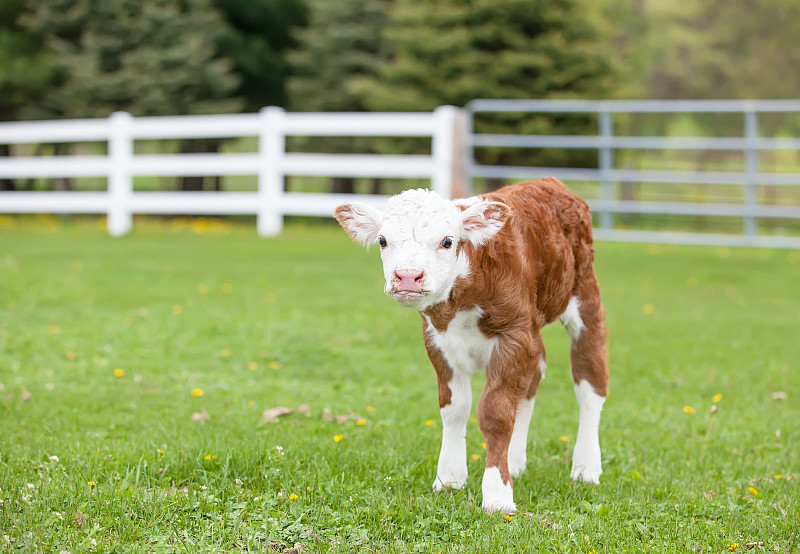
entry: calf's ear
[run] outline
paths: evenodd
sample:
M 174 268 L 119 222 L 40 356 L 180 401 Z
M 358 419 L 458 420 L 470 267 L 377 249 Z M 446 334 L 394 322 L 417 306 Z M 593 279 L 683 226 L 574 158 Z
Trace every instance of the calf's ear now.
M 461 213 L 462 223 L 462 238 L 471 242 L 477 247 L 487 243 L 494 235 L 500 231 L 511 214 L 511 210 L 505 203 L 481 200 L 469 207 Z
M 372 244 L 377 238 L 378 232 L 383 221 L 383 214 L 378 210 L 366 204 L 355 202 L 357 203 L 341 204 L 335 209 L 334 216 L 341 226 L 350 236 L 355 241 L 365 246 Z

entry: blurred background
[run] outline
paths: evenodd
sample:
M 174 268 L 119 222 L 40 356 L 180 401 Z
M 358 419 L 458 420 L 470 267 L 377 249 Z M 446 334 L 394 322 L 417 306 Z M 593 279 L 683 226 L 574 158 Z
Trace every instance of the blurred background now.
M 0 121 L 103 118 L 118 110 L 137 116 L 252 113 L 266 106 L 280 106 L 291 112 L 426 112 L 443 105 L 466 106 L 476 99 L 597 100 L 695 100 L 796 99 L 800 88 L 800 4 L 795 0 L 673 0 L 311 0 L 1 0 L 0 5 Z M 604 222 L 609 227 L 740 234 L 743 226 L 758 234 L 800 235 L 800 187 L 783 185 L 800 184 L 800 109 L 760 113 L 752 133 L 761 138 L 787 140 L 757 150 L 757 172 L 784 174 L 784 178 L 755 182 L 742 142 L 708 148 L 617 145 L 605 170 L 633 170 L 633 178 L 608 178 L 606 191 L 595 180 L 555 173 L 587 200 L 715 204 L 716 209 L 635 208 Z M 609 121 L 615 135 L 642 137 L 717 137 L 745 141 L 745 110 L 701 112 L 620 111 Z M 603 153 L 597 146 L 503 145 L 470 144 L 469 163 L 485 166 L 602 169 Z M 597 113 L 488 112 L 469 112 L 469 124 L 475 133 L 556 136 L 599 135 Z M 394 154 L 430 153 L 431 137 L 297 136 L 286 137 L 287 152 Z M 285 175 L 284 191 L 391 194 L 413 186 L 426 186 L 425 179 Z M 149 175 L 134 178 L 135 191 L 257 191 L 256 175 Z M 136 141 L 135 154 L 255 152 L 257 136 Z M 0 191 L 103 191 L 107 186 L 106 177 L 15 177 L 0 172 Z M 1 143 L 0 157 L 105 154 L 107 144 L 93 141 Z M 459 189 L 480 192 L 536 174 L 523 171 L 475 171 Z M 727 177 L 636 177 L 638 171 L 729 172 Z M 745 213 L 744 204 L 782 207 Z

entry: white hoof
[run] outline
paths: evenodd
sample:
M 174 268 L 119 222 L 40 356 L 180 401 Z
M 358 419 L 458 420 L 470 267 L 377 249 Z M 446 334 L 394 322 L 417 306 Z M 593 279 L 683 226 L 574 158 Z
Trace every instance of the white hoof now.
M 465 486 L 466 482 L 466 477 L 462 480 L 448 480 L 448 478 L 443 478 L 438 476 L 433 483 L 432 487 L 435 492 L 440 492 L 446 488 L 457 490 L 461 489 Z
M 581 481 L 587 483 L 599 484 L 599 480 L 602 470 L 599 463 L 586 465 L 574 463 L 571 472 L 571 478 L 575 481 Z
M 513 500 L 513 489 L 510 481 L 507 483 L 503 483 L 498 467 L 486 468 L 482 483 L 482 493 L 483 497 L 482 506 L 486 513 L 490 513 L 498 511 L 507 514 L 514 514 L 517 510 L 516 505 Z

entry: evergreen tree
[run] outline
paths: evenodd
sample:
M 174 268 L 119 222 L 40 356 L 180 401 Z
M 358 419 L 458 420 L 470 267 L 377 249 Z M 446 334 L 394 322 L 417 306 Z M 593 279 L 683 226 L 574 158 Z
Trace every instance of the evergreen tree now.
M 19 119 L 21 107 L 37 98 L 46 88 L 49 83 L 50 69 L 44 49 L 38 41 L 17 24 L 17 19 L 21 11 L 23 0 L 3 0 L 0 4 L 0 72 L 0 122 Z
M 23 107 L 30 102 L 35 102 L 49 84 L 50 70 L 44 49 L 41 44 L 23 30 L 16 22 L 21 10 L 23 0 L 3 0 L 0 4 L 0 121 L 16 120 L 20 118 Z M 0 190 L 14 190 L 18 187 L 15 179 L 1 178 L 0 183 Z M 10 144 L 0 144 L 0 157 L 8 157 L 11 153 Z
M 274 105 L 287 106 L 286 82 L 289 74 L 289 65 L 286 60 L 286 52 L 296 45 L 295 30 L 307 25 L 308 9 L 305 3 L 297 0 L 214 0 L 215 5 L 227 23 L 220 36 L 220 52 L 234 61 L 234 70 L 241 79 L 237 92 L 245 101 L 244 111 L 256 111 L 265 106 Z
M 38 106 L 30 107 L 29 114 L 36 117 L 89 117 L 106 116 L 115 110 L 125 110 L 137 115 L 151 115 L 235 112 L 242 106 L 241 100 L 231 97 L 240 81 L 232 71 L 232 62 L 218 54 L 217 47 L 223 25 L 216 11 L 204 0 L 28 0 L 29 12 L 21 20 L 25 28 L 36 36 L 42 37 L 51 52 L 55 81 Z
M 385 35 L 392 50 L 391 62 L 382 67 L 378 76 L 361 79 L 354 87 L 368 107 L 375 110 L 429 110 L 443 104 L 461 106 L 477 98 L 539 99 L 604 97 L 610 89 L 613 73 L 600 32 L 583 14 L 583 0 L 396 0 Z M 475 119 L 475 130 L 488 133 L 597 133 L 597 118 L 569 117 L 522 117 L 518 114 L 485 114 Z M 515 151 L 485 148 L 475 153 L 480 162 L 487 163 L 538 165 L 563 164 L 590 166 L 597 163 L 596 154 L 559 151 Z M 493 181 L 490 188 L 501 184 Z
M 442 104 L 463 105 L 474 98 L 558 98 L 597 97 L 608 92 L 611 77 L 609 65 L 602 52 L 599 32 L 581 14 L 582 0 L 396 0 L 386 35 L 394 53 L 392 62 L 385 66 L 378 77 L 361 81 L 359 90 L 368 106 L 380 110 L 428 110 Z
M 353 86 L 359 79 L 377 76 L 381 66 L 388 59 L 382 34 L 387 23 L 387 13 L 391 0 L 312 0 L 310 4 L 310 26 L 297 33 L 299 46 L 288 55 L 294 74 L 288 81 L 291 108 L 302 111 L 365 111 L 367 107 L 360 96 L 354 93 Z M 381 147 L 380 141 L 366 138 L 341 139 L 320 138 L 303 142 L 302 147 L 331 152 L 375 151 Z M 355 184 L 352 178 L 333 178 L 332 192 L 353 193 Z M 372 180 L 373 191 L 377 192 L 379 180 Z
M 367 77 L 376 77 L 382 64 L 387 61 L 386 46 L 382 34 L 387 23 L 387 13 L 391 0 L 341 0 L 333 3 L 328 0 L 310 0 L 310 26 L 298 32 L 299 47 L 288 55 L 295 75 L 289 79 L 290 105 L 295 109 L 303 111 L 363 111 L 367 108 L 361 97 L 353 93 L 353 81 Z

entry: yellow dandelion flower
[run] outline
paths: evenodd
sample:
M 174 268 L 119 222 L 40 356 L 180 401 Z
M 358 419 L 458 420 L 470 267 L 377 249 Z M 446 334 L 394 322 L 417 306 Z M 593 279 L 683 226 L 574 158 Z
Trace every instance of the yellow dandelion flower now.
M 293 493 L 289 495 L 289 499 L 292 500 L 296 500 L 300 497 L 296 494 Z
M 253 401 L 249 401 L 247 406 L 251 408 L 255 406 L 255 402 Z
M 178 305 L 173 305 L 172 309 L 172 313 L 176 315 L 178 315 L 182 314 L 183 310 L 182 306 Z
M 203 459 L 207 461 L 212 459 L 210 454 L 203 456 Z
M 191 390 L 191 396 L 195 397 L 199 397 L 203 396 L 204 392 L 203 389 L 199 388 L 198 388 Z
M 561 442 L 567 443 L 571 442 L 571 441 L 570 437 L 566 436 L 560 436 L 558 440 Z
M 683 407 L 683 412 L 690 415 L 695 414 L 695 409 L 690 406 L 687 405 Z
M 477 418 L 474 416 L 470 416 L 469 419 L 469 421 L 473 423 L 477 423 Z
M 76 353 L 71 351 L 69 352 L 67 352 L 66 357 L 69 361 L 76 361 L 78 357 Z
M 376 410 L 376 408 L 372 406 L 367 406 L 366 409 L 366 411 L 370 413 L 374 413 Z
M 281 363 L 275 360 L 271 361 L 270 360 L 269 365 L 270 369 L 277 370 L 281 368 L 282 367 Z
M 228 294 L 232 292 L 233 288 L 231 284 L 229 283 L 224 283 L 221 288 L 222 292 Z
M 750 486 L 749 488 L 748 486 L 748 490 L 753 496 L 757 497 L 761 497 L 761 494 L 754 487 Z
M 481 445 L 484 450 L 486 449 L 486 443 L 484 442 L 482 442 Z
M 339 442 L 343 440 L 343 435 L 335 435 L 333 438 L 334 441 L 338 443 Z
M 162 455 L 166 452 L 162 449 L 157 449 L 157 451 L 159 455 Z
M 209 291 L 209 287 L 207 284 L 201 283 L 197 285 L 197 292 L 200 294 L 207 294 Z
M 654 313 L 655 309 L 653 305 L 649 303 L 648 303 L 643 306 L 643 313 L 646 315 L 650 315 Z
M 362 418 L 362 419 L 357 420 L 356 423 L 357 426 L 362 426 L 366 424 L 366 420 Z
M 223 348 L 220 352 L 220 356 L 224 358 L 226 358 L 230 356 L 231 354 L 231 352 L 229 348 Z
M 56 334 L 60 332 L 60 327 L 57 325 L 52 325 L 48 326 L 48 332 L 51 334 Z
M 510 522 L 513 520 L 513 516 L 509 514 L 508 514 L 504 516 L 505 521 Z
M 783 478 L 783 475 L 781 474 L 777 474 L 773 477 L 777 480 L 779 480 Z
M 432 426 L 433 426 L 434 422 L 432 421 L 434 420 L 428 419 L 424 422 L 424 425 L 429 427 Z
M 471 457 L 473 461 L 481 460 L 482 456 L 478 454 L 473 454 Z
M 721 401 L 723 397 L 724 396 L 720 393 L 718 393 L 714 395 L 712 399 L 714 403 L 717 403 Z
M 731 543 L 727 548 L 728 551 L 731 552 L 735 551 L 739 547 L 739 543 Z
M 248 369 L 251 371 L 254 371 L 258 369 L 258 365 L 255 361 L 251 361 L 248 365 Z
M 113 374 L 115 377 L 120 378 L 124 377 L 125 373 L 123 369 L 119 368 L 115 368 L 117 369 L 114 369 Z
M 91 487 L 96 487 L 96 482 L 92 481 L 88 481 L 88 485 Z

